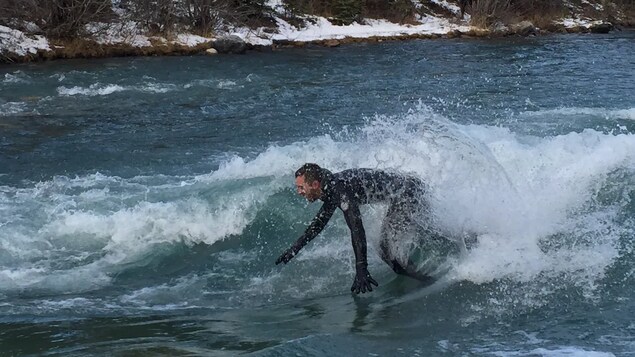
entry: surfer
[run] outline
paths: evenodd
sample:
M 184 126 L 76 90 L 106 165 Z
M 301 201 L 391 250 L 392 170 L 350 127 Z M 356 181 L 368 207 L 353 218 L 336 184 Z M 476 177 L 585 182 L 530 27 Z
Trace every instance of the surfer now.
M 383 221 L 380 242 L 380 257 L 395 273 L 416 279 L 427 284 L 434 282 L 434 278 L 418 272 L 413 262 L 409 258 L 399 259 L 394 249 L 400 236 L 415 225 L 418 214 L 426 211 L 427 203 L 423 198 L 424 192 L 424 183 L 417 178 L 379 170 L 367 169 L 349 169 L 334 174 L 314 163 L 306 163 L 295 172 L 295 181 L 298 194 L 304 197 L 310 202 L 321 200 L 323 205 L 302 236 L 276 260 L 276 264 L 287 263 L 309 242 L 323 230 L 337 208 L 342 211 L 350 231 L 356 264 L 356 274 L 350 291 L 357 294 L 372 291 L 372 285 L 379 286 L 368 271 L 366 237 L 359 205 L 384 202 L 389 204 L 386 216 Z

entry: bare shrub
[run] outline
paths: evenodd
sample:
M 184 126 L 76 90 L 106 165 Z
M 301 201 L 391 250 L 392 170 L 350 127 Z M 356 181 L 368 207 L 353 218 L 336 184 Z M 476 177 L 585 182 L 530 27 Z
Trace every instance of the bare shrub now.
M 323 16 L 328 17 L 332 16 L 331 7 L 331 0 L 286 0 L 285 2 L 290 12 L 297 14 L 309 14 Z
M 229 2 L 229 7 L 231 12 L 228 14 L 232 23 L 252 28 L 261 27 L 272 27 L 277 24 L 273 18 L 271 9 L 266 4 L 266 0 L 225 0 Z
M 172 0 L 128 0 L 123 4 L 130 12 L 130 16 L 144 28 L 153 34 L 168 34 L 175 30 L 176 24 L 179 23 L 179 12 L 184 10 L 182 3 Z
M 349 24 L 355 21 L 361 20 L 362 16 L 363 0 L 286 0 L 285 2 L 290 12 L 297 14 L 308 14 L 326 17 L 338 24 Z
M 216 33 L 225 25 L 234 25 L 251 27 L 270 26 L 275 25 L 270 10 L 265 4 L 265 0 L 125 0 L 125 7 L 132 13 L 132 18 L 152 33 L 168 35 L 180 30 L 185 29 L 201 35 L 210 35 Z
M 34 9 L 35 5 L 35 1 L 31 0 L 0 0 L 0 25 L 4 25 L 21 30 L 24 30 L 18 22 L 31 21 L 35 18 Z
M 363 3 L 362 16 L 365 18 L 376 18 L 386 19 L 393 22 L 402 23 L 414 23 L 416 13 L 413 2 L 410 0 L 365 0 Z
M 472 0 L 458 0 L 460 11 L 460 16 L 463 17 L 466 12 L 469 6 L 470 9 L 471 7 L 471 6 L 474 1 Z
M 472 17 L 471 21 L 472 25 L 483 27 L 488 27 L 498 22 L 507 24 L 524 20 L 529 20 L 535 25 L 541 27 L 549 26 L 553 21 L 566 15 L 567 9 L 562 1 L 544 0 L 473 0 L 471 1 L 462 1 L 463 4 L 467 4 L 466 10 L 470 12 Z
M 431 14 L 435 16 L 452 17 L 456 15 L 453 11 L 446 7 L 441 5 L 443 3 L 438 3 L 432 0 L 420 0 L 416 1 L 418 6 L 414 10 L 421 15 Z M 463 16 L 461 13 L 461 17 Z
M 514 0 L 512 4 L 513 11 L 519 20 L 530 20 L 535 26 L 542 27 L 547 27 L 553 23 L 554 21 L 563 17 L 567 14 L 567 9 L 561 1 L 545 0 Z
M 286 0 L 285 2 L 290 12 L 297 14 L 308 14 L 322 16 L 330 18 L 336 23 L 346 25 L 356 21 L 360 22 L 363 18 L 386 19 L 393 22 L 406 23 L 413 23 L 416 14 L 416 10 L 412 0 Z
M 85 25 L 91 22 L 102 21 L 109 19 L 112 15 L 111 8 L 112 5 L 110 0 L 37 0 L 38 4 L 44 20 L 39 26 L 43 29 L 46 34 L 54 38 L 72 38 L 85 33 Z
M 85 33 L 85 25 L 91 22 L 102 21 L 112 18 L 111 0 L 1 0 L 0 7 L 0 12 L 7 18 L 20 21 L 34 23 L 42 30 L 44 34 L 52 38 L 65 39 L 76 37 Z
M 202 35 L 212 34 L 218 30 L 219 30 L 222 25 L 223 20 L 231 10 L 229 1 L 224 0 L 184 0 L 186 7 L 186 18 L 194 31 Z
M 511 0 L 476 0 L 470 5 L 471 23 L 472 25 L 485 28 L 490 26 L 498 22 L 508 23 L 513 16 L 511 4 Z
M 363 8 L 361 0 L 332 0 L 332 9 L 333 17 L 337 24 L 343 25 L 347 25 L 356 22 L 361 22 L 362 18 L 362 10 Z
M 616 23 L 620 23 L 629 26 L 635 26 L 635 0 L 615 0 L 611 1 L 605 0 L 603 4 L 606 20 Z

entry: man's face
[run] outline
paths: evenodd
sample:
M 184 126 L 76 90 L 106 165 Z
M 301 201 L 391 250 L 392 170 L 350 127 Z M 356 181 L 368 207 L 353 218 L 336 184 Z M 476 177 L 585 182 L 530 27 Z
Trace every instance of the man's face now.
M 306 198 L 309 202 L 313 202 L 318 199 L 321 195 L 321 187 L 319 181 L 314 181 L 311 183 L 307 183 L 305 180 L 304 175 L 296 177 L 295 181 L 298 194 Z

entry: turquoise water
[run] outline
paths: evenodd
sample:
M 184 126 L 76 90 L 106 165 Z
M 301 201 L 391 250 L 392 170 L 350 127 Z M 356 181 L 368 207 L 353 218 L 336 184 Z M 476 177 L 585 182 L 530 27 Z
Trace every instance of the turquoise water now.
M 230 356 L 240 354 L 263 356 L 598 355 L 635 355 L 634 253 L 635 223 L 635 32 L 624 31 L 606 35 L 570 35 L 498 40 L 428 40 L 254 53 L 244 56 L 130 58 L 61 61 L 0 67 L 0 355 Z M 354 297 L 348 292 L 354 273 L 350 240 L 343 217 L 337 213 L 328 228 L 287 266 L 274 266 L 275 259 L 297 238 L 319 207 L 294 194 L 293 171 L 305 162 L 316 162 L 335 171 L 353 167 L 383 168 L 416 174 L 430 184 L 434 219 L 439 231 L 451 239 L 475 233 L 478 241 L 467 252 L 427 237 L 410 237 L 421 245 L 416 262 L 436 275 L 439 283 L 427 288 L 391 272 L 375 254 L 384 205 L 364 207 L 363 213 L 369 242 L 369 269 L 380 285 L 373 293 Z

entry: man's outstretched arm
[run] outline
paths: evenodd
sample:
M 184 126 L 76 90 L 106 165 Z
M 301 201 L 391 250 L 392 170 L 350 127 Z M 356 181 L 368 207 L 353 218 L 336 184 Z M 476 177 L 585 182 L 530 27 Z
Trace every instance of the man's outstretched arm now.
M 324 203 L 313 220 L 307 228 L 304 234 L 288 249 L 276 260 L 275 264 L 288 263 L 305 245 L 316 237 L 323 230 L 338 206 L 328 203 Z
M 344 211 L 344 215 L 351 232 L 351 236 L 352 244 L 355 255 L 356 276 L 350 290 L 356 294 L 368 292 L 372 292 L 372 285 L 378 286 L 378 284 L 370 275 L 367 268 L 367 246 L 365 232 L 363 225 L 359 208 L 356 204 L 349 204 L 349 207 Z

